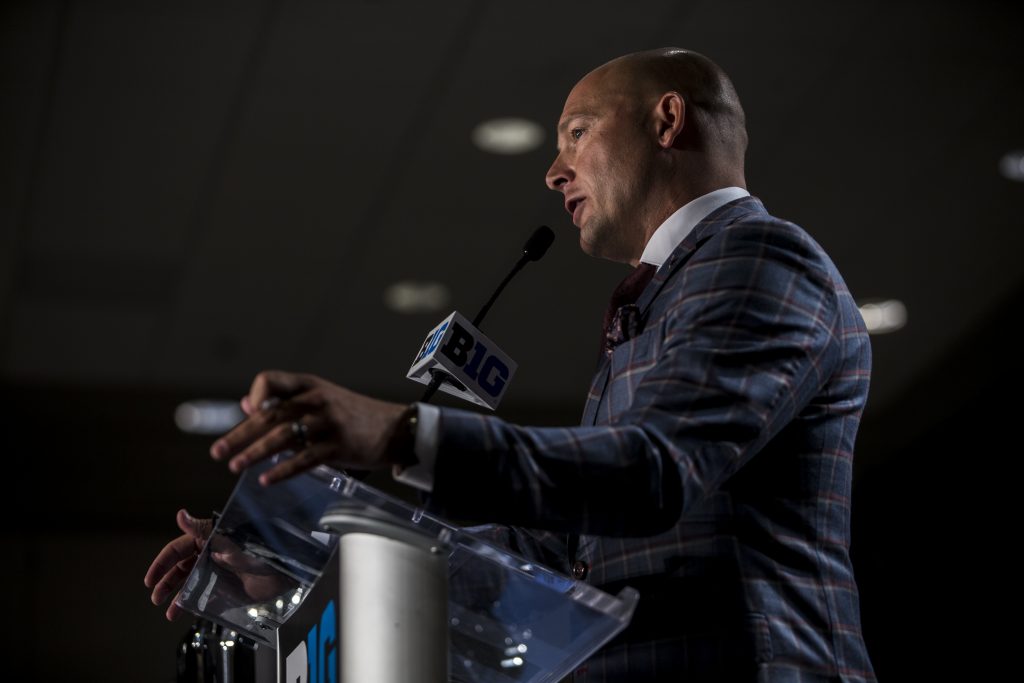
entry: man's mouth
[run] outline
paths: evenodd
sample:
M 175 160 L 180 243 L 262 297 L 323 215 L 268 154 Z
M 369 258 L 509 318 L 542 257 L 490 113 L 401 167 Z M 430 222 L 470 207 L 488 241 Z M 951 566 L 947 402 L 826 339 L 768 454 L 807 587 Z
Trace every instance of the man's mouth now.
M 586 198 L 583 197 L 576 197 L 565 200 L 565 209 L 573 216 L 573 223 L 578 226 L 579 224 L 577 212 L 581 210 L 581 207 Z

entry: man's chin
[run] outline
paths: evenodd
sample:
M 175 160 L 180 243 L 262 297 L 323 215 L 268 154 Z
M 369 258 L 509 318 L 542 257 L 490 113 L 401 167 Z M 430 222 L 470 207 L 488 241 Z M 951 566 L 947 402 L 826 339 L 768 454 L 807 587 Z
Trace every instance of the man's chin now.
M 629 258 L 620 253 L 620 250 L 616 250 L 613 245 L 609 244 L 606 240 L 597 240 L 587 239 L 588 234 L 581 230 L 579 241 L 580 249 L 588 256 L 616 262 L 626 263 L 630 263 Z
M 597 258 L 603 258 L 600 247 L 600 242 L 596 243 L 588 239 L 587 235 L 581 228 L 579 235 L 579 242 L 580 248 L 586 255 Z

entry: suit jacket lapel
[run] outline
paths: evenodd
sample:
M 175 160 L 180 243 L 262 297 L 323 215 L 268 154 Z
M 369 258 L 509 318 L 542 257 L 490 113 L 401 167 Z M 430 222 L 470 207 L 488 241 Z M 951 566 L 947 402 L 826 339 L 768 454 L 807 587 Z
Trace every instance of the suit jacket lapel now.
M 768 214 L 759 199 L 750 196 L 735 200 L 714 211 L 698 223 L 675 249 L 644 290 L 636 304 L 644 323 L 650 306 L 670 277 L 680 270 L 700 245 L 724 228 L 742 217 L 752 213 Z M 606 357 L 602 357 L 589 390 L 587 400 L 581 420 L 581 425 L 592 425 L 596 422 L 598 410 L 610 379 L 610 360 Z
M 636 302 L 642 317 L 646 315 L 651 304 L 671 276 L 682 268 L 701 244 L 738 219 L 751 213 L 768 214 L 760 200 L 752 196 L 738 199 L 726 204 L 713 212 L 699 222 L 673 251 Z

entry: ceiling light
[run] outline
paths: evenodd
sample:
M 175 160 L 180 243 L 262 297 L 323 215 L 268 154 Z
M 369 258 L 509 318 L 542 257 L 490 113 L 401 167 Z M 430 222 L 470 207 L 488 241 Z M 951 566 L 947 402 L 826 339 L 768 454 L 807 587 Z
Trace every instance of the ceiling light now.
M 437 282 L 425 281 L 400 281 L 389 286 L 384 293 L 384 299 L 387 306 L 394 311 L 405 314 L 422 313 L 431 313 L 439 311 L 446 307 L 450 299 L 448 288 Z
M 544 129 L 538 124 L 530 120 L 519 118 L 500 118 L 484 122 L 478 125 L 473 129 L 471 137 L 475 145 L 483 151 L 499 154 L 521 154 L 537 149 L 544 141 Z
M 896 331 L 905 326 L 907 319 L 907 310 L 904 304 L 896 299 L 873 303 L 868 303 L 860 306 L 860 310 L 869 334 L 883 334 Z
M 207 435 L 219 435 L 228 431 L 243 419 L 244 415 L 237 401 L 215 400 L 195 400 L 182 403 L 176 408 L 174 416 L 175 422 L 179 429 L 187 433 Z
M 1010 180 L 1020 182 L 1024 182 L 1024 150 L 1014 150 L 1004 155 L 1000 161 L 999 168 L 1003 176 Z

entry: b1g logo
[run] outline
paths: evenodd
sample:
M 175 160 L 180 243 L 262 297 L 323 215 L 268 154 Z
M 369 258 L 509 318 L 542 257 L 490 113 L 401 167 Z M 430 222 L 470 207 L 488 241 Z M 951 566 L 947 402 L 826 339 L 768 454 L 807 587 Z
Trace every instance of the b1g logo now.
M 308 633 L 305 642 L 300 642 L 287 657 L 285 663 L 285 682 L 290 683 L 337 683 L 338 664 L 337 659 L 337 617 L 334 601 L 330 600 L 321 614 L 319 624 L 312 627 Z
M 448 327 L 450 321 L 446 320 L 428 334 L 421 348 L 413 362 L 414 365 L 434 352 L 444 335 Z
M 505 386 L 510 376 L 509 366 L 496 355 L 489 354 L 488 347 L 457 322 L 451 321 L 452 332 L 445 344 L 441 349 L 441 354 L 447 358 L 488 395 L 496 398 Z
M 443 373 L 447 381 L 440 385 L 440 390 L 492 409 L 497 407 L 516 369 L 516 364 L 489 339 L 458 312 L 453 312 L 426 336 L 407 374 L 407 378 L 428 385 L 438 373 Z

